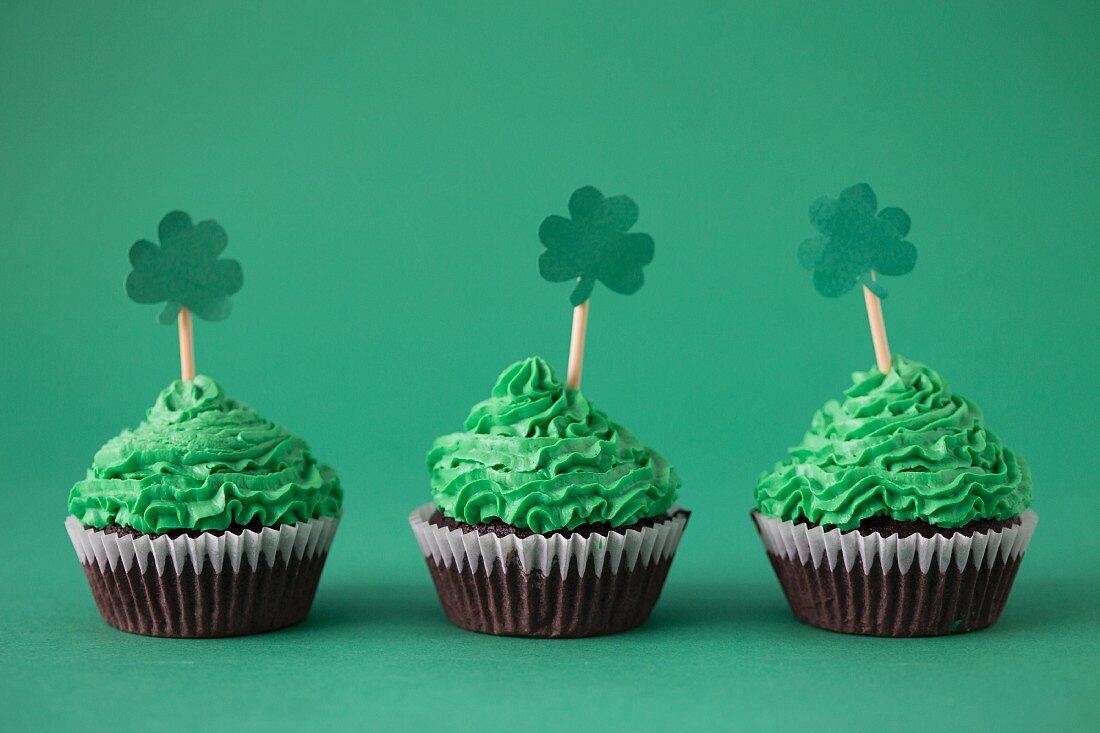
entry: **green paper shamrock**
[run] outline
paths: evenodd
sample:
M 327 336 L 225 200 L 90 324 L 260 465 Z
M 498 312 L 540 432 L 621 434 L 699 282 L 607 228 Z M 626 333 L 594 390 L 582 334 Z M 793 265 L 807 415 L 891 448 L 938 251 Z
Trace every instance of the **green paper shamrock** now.
M 221 320 L 228 316 L 231 309 L 230 296 L 239 291 L 243 284 L 243 271 L 238 261 L 218 258 L 228 244 L 225 230 L 214 221 L 208 220 L 193 224 L 191 217 L 183 211 L 174 211 L 165 215 L 158 228 L 160 245 L 144 240 L 137 241 L 128 252 L 133 268 L 125 280 L 126 294 L 137 303 L 167 303 L 157 318 L 161 324 L 172 324 L 184 306 L 196 316 L 208 320 Z
M 888 207 L 878 211 L 877 197 L 868 184 L 862 183 L 845 189 L 836 199 L 824 195 L 810 206 L 810 222 L 823 235 L 803 241 L 798 250 L 798 260 L 804 267 L 813 271 L 813 283 L 818 292 L 828 297 L 837 297 L 851 290 L 857 283 L 865 286 L 881 299 L 888 295 L 882 285 L 871 278 L 871 272 L 889 276 L 901 276 L 911 271 L 916 263 L 917 251 L 914 245 L 904 239 L 910 230 L 910 217 L 900 208 Z
M 539 229 L 539 239 L 546 249 L 539 257 L 539 270 L 542 277 L 551 282 L 578 281 L 570 297 L 573 306 L 579 306 L 589 298 L 598 279 L 613 291 L 629 295 L 640 289 L 644 282 L 643 267 L 653 261 L 655 242 L 648 234 L 627 232 L 638 220 L 638 207 L 632 199 L 623 195 L 606 197 L 594 187 L 587 186 L 574 191 L 568 203 L 571 220 L 557 215 L 546 216 Z

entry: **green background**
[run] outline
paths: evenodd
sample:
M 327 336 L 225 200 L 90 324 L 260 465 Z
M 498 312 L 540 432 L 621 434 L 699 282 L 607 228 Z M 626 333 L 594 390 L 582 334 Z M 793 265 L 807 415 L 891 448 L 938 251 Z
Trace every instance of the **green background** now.
M 0 398 L 3 526 L 0 571 L 0 703 L 9 722 L 44 729 L 140 722 L 148 730 L 222 722 L 237 730 L 397 723 L 562 729 L 575 724 L 610 731 L 632 725 L 835 729 L 855 724 L 1016 729 L 1100 723 L 1100 583 L 1096 480 L 1100 154 L 1100 16 L 1096 3 L 748 4 L 379 4 L 8 3 L 0 9 Z M 990 426 L 1032 464 L 1040 526 L 1006 613 L 993 629 L 963 637 L 899 641 L 831 635 L 792 620 L 748 517 L 755 478 L 803 434 L 813 411 L 873 360 L 861 298 L 821 299 L 793 258 L 812 198 L 862 180 L 912 215 L 920 259 L 913 274 L 888 283 L 887 322 L 895 350 L 931 365 L 983 408 Z M 626 299 L 599 286 L 592 301 L 585 390 L 600 406 L 675 461 L 684 479 L 682 502 L 696 511 L 661 602 L 647 627 L 615 638 L 557 642 L 488 638 L 452 628 L 443 618 L 405 516 L 429 497 L 423 455 L 433 436 L 455 429 L 507 363 L 537 352 L 564 369 L 569 327 L 568 286 L 537 278 L 537 224 L 586 183 L 635 197 L 658 252 L 641 293 Z M 177 369 L 176 333 L 122 294 L 127 248 L 173 207 L 222 222 L 247 275 L 229 321 L 196 324 L 199 370 L 304 437 L 345 479 L 346 516 L 309 622 L 284 633 L 232 640 L 154 640 L 117 633 L 100 621 L 62 525 L 67 492 L 105 439 L 136 423 Z

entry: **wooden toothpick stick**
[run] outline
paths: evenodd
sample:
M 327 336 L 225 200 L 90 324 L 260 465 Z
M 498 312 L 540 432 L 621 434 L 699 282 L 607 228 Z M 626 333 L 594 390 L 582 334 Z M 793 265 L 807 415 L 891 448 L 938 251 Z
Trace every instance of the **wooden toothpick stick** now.
M 568 361 L 567 386 L 579 390 L 582 374 L 587 323 L 590 299 L 586 299 L 581 305 L 574 307 L 571 337 Z
M 182 380 L 188 382 L 193 381 L 195 377 L 195 364 L 192 317 L 191 313 L 185 306 L 179 310 L 178 323 L 180 353 L 181 375 Z
M 892 360 L 885 326 L 881 300 L 869 288 L 863 286 L 865 302 L 878 369 L 883 374 L 887 374 L 892 367 Z M 875 272 L 871 271 L 871 279 L 875 280 Z

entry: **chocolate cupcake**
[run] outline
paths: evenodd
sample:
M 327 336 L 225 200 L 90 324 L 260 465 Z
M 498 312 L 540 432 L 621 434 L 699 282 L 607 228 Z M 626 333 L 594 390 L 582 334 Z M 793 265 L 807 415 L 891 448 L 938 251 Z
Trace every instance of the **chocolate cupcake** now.
M 193 381 L 175 381 L 164 390 L 137 429 L 124 431 L 97 451 L 87 477 L 71 488 L 66 525 L 100 612 L 107 623 L 124 631 L 161 637 L 212 637 L 259 633 L 298 623 L 308 613 L 341 514 L 342 490 L 334 469 L 314 459 L 306 442 L 226 395 L 215 381 L 199 374 Z
M 667 461 L 593 406 L 580 391 L 564 386 L 544 359 L 533 357 L 512 365 L 501 374 L 489 398 L 472 408 L 462 432 L 439 437 L 428 454 L 433 500 L 409 516 L 447 617 L 458 626 L 482 633 L 534 637 L 577 637 L 610 634 L 633 628 L 645 622 L 658 599 L 689 514 L 673 504 L 681 481 Z
M 926 366 L 897 356 L 886 375 L 877 369 L 856 374 L 843 402 L 831 401 L 815 414 L 809 431 L 788 458 L 758 480 L 753 518 L 794 615 L 806 623 L 833 631 L 892 637 L 929 636 L 977 630 L 997 621 L 1038 519 L 1029 507 L 1033 487 L 1028 466 L 985 427 L 979 408 L 965 398 L 952 393 L 940 375 Z

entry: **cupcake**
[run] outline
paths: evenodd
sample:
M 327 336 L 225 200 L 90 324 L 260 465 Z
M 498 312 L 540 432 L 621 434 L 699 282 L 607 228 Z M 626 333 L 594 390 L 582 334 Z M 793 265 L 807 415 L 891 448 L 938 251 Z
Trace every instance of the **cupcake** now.
M 448 619 L 462 628 L 489 634 L 532 637 L 583 637 L 621 632 L 643 624 L 656 604 L 689 514 L 674 504 L 681 480 L 666 460 L 600 411 L 579 390 L 564 386 L 544 359 L 533 357 L 513 364 L 501 374 L 488 399 L 472 407 L 462 431 L 437 438 L 427 456 L 433 501 L 413 511 L 409 518 Z
M 175 381 L 161 392 L 144 422 L 107 442 L 96 454 L 86 477 L 70 490 L 66 525 L 99 610 L 107 623 L 126 632 L 165 637 L 212 637 L 259 633 L 301 622 L 308 613 L 341 514 L 342 490 L 334 469 L 314 459 L 306 442 L 229 396 L 211 379 L 200 374 L 191 381 Z
M 771 472 L 764 473 L 756 486 L 754 520 L 772 565 L 795 616 L 808 624 L 839 632 L 895 637 L 929 636 L 970 631 L 990 626 L 1000 616 L 1038 518 L 1028 509 L 1033 491 L 1029 467 L 986 428 L 980 411 L 972 402 L 952 392 L 941 376 L 928 367 L 895 355 L 886 375 L 878 369 L 855 374 L 843 401 L 830 401 L 814 415 L 809 432 Z

